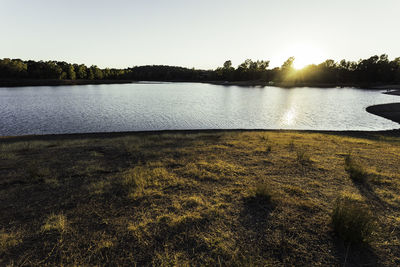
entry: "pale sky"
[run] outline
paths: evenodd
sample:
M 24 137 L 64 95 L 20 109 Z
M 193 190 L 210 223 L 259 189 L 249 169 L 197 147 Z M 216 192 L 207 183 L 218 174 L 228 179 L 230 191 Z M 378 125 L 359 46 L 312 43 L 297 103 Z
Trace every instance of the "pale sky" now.
M 111 67 L 124 68 L 136 65 L 159 64 L 209 69 L 219 67 L 229 58 L 236 66 L 248 58 L 255 60 L 270 60 L 272 66 L 279 66 L 290 56 L 296 56 L 298 66 L 310 63 L 318 63 L 329 58 L 337 60 L 341 59 L 356 60 L 378 54 L 388 53 L 390 59 L 400 56 L 400 0 L 141 0 L 115 0 L 111 1 L 91 0 L 0 0 L 0 57 L 42 60 L 59 60 L 75 63 L 94 64 L 100 67 Z

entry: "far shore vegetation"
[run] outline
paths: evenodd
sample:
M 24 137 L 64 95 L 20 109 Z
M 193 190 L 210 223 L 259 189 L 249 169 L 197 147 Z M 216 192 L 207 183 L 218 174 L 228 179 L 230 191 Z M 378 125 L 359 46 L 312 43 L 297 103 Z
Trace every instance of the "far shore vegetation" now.
M 309 132 L 287 131 L 169 131 L 163 132 L 91 134 L 7 137 L 0 137 L 0 266 L 400 266 L 400 138 L 399 131 L 379 132 Z
M 270 68 L 268 60 L 247 60 L 235 68 L 229 60 L 220 67 L 214 70 L 203 70 L 191 68 L 158 65 L 144 66 L 136 66 L 124 69 L 107 68 L 101 69 L 94 65 L 89 67 L 83 64 L 71 64 L 66 62 L 52 61 L 39 61 L 3 58 L 0 62 L 0 86 L 47 85 L 91 84 L 104 83 L 118 83 L 136 81 L 176 81 L 199 82 L 211 82 L 219 84 L 252 85 L 274 85 L 286 87 L 301 86 L 307 86 L 328 87 L 332 86 L 377 87 L 395 85 L 394 89 L 400 87 L 400 57 L 391 60 L 384 54 L 379 56 L 375 55 L 367 59 L 361 59 L 357 62 L 344 60 L 337 62 L 333 60 L 327 60 L 318 65 L 312 64 L 298 70 L 293 67 L 295 59 L 293 56 L 283 63 L 281 67 Z

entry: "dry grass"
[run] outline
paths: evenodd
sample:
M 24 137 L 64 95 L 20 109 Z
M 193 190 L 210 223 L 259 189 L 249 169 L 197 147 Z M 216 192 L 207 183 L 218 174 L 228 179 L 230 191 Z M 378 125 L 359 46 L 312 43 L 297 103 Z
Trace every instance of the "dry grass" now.
M 59 266 L 135 265 L 140 266 L 189 266 L 196 265 L 227 266 L 340 266 L 346 261 L 347 266 L 376 265 L 396 266 L 400 264 L 400 137 L 361 133 L 353 137 L 344 135 L 280 131 L 228 132 L 209 132 L 136 134 L 71 137 L 61 137 L 50 140 L 36 136 L 33 140 L 0 138 L 0 265 Z M 371 211 L 379 227 L 370 228 L 368 217 Z M 348 246 L 348 242 L 365 241 L 362 245 Z
M 0 230 L 0 255 L 3 254 L 7 253 L 9 249 L 19 244 L 21 241 L 20 235 L 18 233 L 8 232 L 4 231 L 6 230 Z
M 270 203 L 272 198 L 273 192 L 269 185 L 267 183 L 263 182 L 256 184 L 256 186 L 254 192 L 254 197 L 258 200 L 263 202 Z
M 361 202 L 357 198 L 353 198 L 348 196 L 344 196 L 337 199 L 332 215 L 332 223 L 335 231 L 342 239 L 351 243 L 359 243 L 372 241 L 371 240 L 372 233 L 376 230 L 376 222 L 374 217 L 368 207 Z
M 68 228 L 66 217 L 62 214 L 51 214 L 45 221 L 44 225 L 42 226 L 42 230 L 45 231 L 50 231 L 55 230 L 61 233 L 63 233 L 67 231 L 67 226 Z
M 366 182 L 367 178 L 367 174 L 363 166 L 355 161 L 353 157 L 349 154 L 345 156 L 345 169 L 349 174 L 350 178 L 355 182 L 362 183 Z

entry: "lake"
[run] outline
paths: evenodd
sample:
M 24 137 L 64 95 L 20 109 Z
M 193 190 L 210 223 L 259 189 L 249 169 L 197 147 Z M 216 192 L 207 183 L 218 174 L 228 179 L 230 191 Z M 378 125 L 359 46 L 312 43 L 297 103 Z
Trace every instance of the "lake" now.
M 297 88 L 287 89 L 275 87 L 248 87 L 226 86 L 196 83 L 134 83 L 130 84 L 26 87 L 10 88 L 0 88 L 0 136 L 17 135 L 131 131 L 185 129 L 302 129 L 313 130 L 387 130 L 400 128 L 399 124 L 365 112 L 366 106 L 400 101 L 400 97 L 384 94 L 376 90 L 363 90 L 351 88 Z

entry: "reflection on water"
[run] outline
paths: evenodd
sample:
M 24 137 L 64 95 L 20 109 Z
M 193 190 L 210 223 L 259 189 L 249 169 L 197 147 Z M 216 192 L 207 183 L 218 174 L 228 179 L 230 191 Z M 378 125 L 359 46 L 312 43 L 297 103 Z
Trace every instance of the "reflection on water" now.
M 294 124 L 296 119 L 296 111 L 294 107 L 292 107 L 286 111 L 283 116 L 281 121 L 282 123 L 282 127 L 285 127 L 290 126 Z
M 284 92 L 286 93 L 286 94 L 283 100 L 283 105 L 284 109 L 283 111 L 283 115 L 281 119 L 281 124 L 280 124 L 282 128 L 286 128 L 291 126 L 295 124 L 296 120 L 301 120 L 295 117 L 297 116 L 296 109 L 296 102 L 300 101 L 299 100 L 297 96 L 297 99 L 295 95 L 296 94 L 296 90 L 288 90 Z M 308 105 L 307 103 L 303 102 L 302 105 Z
M 0 88 L 0 135 L 44 134 L 55 133 L 131 131 L 174 129 L 231 129 L 235 128 L 250 129 L 292 129 L 337 130 L 379 130 L 399 128 L 398 124 L 366 112 L 365 108 L 370 105 L 400 101 L 399 97 L 382 94 L 378 91 L 338 88 L 325 89 L 315 88 L 305 88 L 287 89 L 274 87 L 254 88 L 193 83 L 142 83 L 136 84 L 99 85 L 40 87 Z

